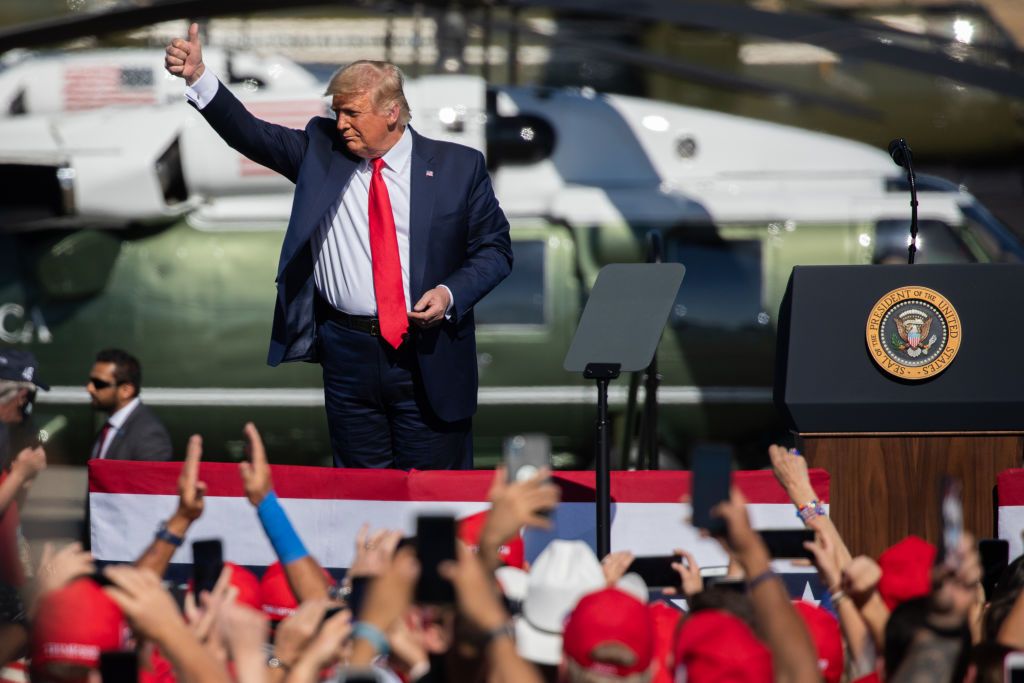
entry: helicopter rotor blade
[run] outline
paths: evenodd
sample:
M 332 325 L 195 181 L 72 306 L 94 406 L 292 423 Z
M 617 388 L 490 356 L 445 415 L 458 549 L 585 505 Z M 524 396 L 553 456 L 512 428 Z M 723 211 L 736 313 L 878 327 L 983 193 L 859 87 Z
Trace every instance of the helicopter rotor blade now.
M 802 42 L 821 46 L 847 58 L 875 62 L 932 75 L 983 88 L 1014 98 L 1024 97 L 1024 76 L 1011 70 L 957 60 L 943 53 L 935 41 L 924 41 L 931 49 L 912 47 L 922 42 L 922 36 L 879 24 L 794 12 L 770 12 L 740 4 L 710 2 L 706 0 L 632 0 L 628 4 L 617 0 L 517 0 L 514 7 L 576 12 L 689 26 L 732 33 L 766 36 L 777 40 Z M 36 48 L 87 36 L 128 30 L 157 22 L 195 16 L 206 17 L 281 9 L 280 0 L 167 0 L 142 6 L 130 6 L 19 25 L 0 31 L 0 54 L 16 47 Z M 366 4 L 353 0 L 293 0 L 291 7 L 332 5 L 366 9 Z M 1016 59 L 1024 61 L 1024 52 L 1012 51 Z
M 682 3 L 672 0 L 633 0 L 626 4 L 619 0 L 517 0 L 523 6 L 546 10 L 582 12 L 619 18 L 625 17 L 741 34 L 760 35 L 780 40 L 807 43 L 823 47 L 848 58 L 874 62 L 920 72 L 987 89 L 1014 98 L 1024 97 L 1024 76 L 1009 69 L 986 66 L 957 60 L 936 50 L 927 50 L 911 47 L 911 43 L 922 40 L 918 35 L 879 24 L 835 19 L 826 16 L 792 12 L 771 12 L 737 4 L 692 0 Z M 1024 53 L 1016 51 L 1017 59 L 1024 59 Z
M 867 119 L 882 120 L 882 114 L 879 110 L 835 97 L 815 93 L 774 83 L 764 80 L 734 74 L 675 58 L 670 58 L 634 48 L 545 32 L 526 23 L 491 19 L 494 27 L 507 31 L 517 30 L 528 33 L 546 42 L 585 49 L 593 53 L 609 57 L 617 61 L 643 67 L 685 80 L 720 88 L 724 88 L 764 95 L 782 95 L 800 104 L 815 105 L 834 110 L 840 113 Z

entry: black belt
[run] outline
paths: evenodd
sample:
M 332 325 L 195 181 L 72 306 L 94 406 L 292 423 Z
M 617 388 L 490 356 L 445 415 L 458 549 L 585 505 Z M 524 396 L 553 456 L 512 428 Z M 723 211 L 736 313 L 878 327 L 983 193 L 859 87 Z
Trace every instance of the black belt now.
M 362 316 L 352 315 L 339 311 L 331 306 L 327 305 L 323 307 L 323 314 L 328 320 L 332 320 L 345 327 L 375 336 L 380 336 L 379 318 L 371 316 Z

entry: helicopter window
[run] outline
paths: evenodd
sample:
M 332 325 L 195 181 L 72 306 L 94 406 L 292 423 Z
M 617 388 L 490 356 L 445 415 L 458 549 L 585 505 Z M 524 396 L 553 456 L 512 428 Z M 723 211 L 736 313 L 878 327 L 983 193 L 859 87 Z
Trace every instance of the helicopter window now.
M 953 230 L 945 222 L 934 220 L 919 220 L 918 249 L 915 258 L 915 263 L 970 263 L 976 261 L 967 246 Z M 908 256 L 907 250 L 909 245 L 910 220 L 879 220 L 876 225 L 876 234 L 872 262 L 884 264 L 906 263 Z
M 996 218 L 982 204 L 975 203 L 960 207 L 967 220 L 967 227 L 969 234 L 978 241 L 982 248 L 990 257 L 993 262 L 1008 263 L 1021 263 L 1024 259 L 1024 247 L 1016 237 Z
M 547 321 L 545 307 L 545 242 L 541 240 L 526 240 L 514 242 L 514 253 L 515 263 L 512 273 L 474 307 L 476 323 L 480 325 L 544 325 Z
M 681 232 L 666 238 L 665 261 L 682 262 L 686 269 L 683 283 L 670 317 L 671 324 L 677 327 L 686 326 L 738 329 L 765 323 L 762 284 L 763 280 L 761 244 L 758 240 L 724 240 L 717 238 L 693 240 L 691 235 Z

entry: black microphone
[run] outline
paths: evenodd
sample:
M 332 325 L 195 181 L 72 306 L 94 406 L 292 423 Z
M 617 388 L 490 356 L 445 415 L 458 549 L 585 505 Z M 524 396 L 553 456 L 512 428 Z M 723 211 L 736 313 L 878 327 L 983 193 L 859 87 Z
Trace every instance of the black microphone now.
M 904 138 L 898 138 L 891 141 L 888 146 L 888 152 L 896 164 L 901 167 L 909 169 L 912 165 L 912 155 L 911 150 Z

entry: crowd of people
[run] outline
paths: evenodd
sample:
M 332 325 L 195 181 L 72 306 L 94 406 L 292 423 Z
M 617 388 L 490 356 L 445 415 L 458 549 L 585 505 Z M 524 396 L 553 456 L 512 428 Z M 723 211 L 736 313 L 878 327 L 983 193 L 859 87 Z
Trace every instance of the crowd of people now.
M 238 466 L 242 487 L 279 560 L 260 576 L 226 561 L 213 586 L 179 586 L 164 580 L 171 559 L 205 509 L 201 437 L 191 437 L 179 477 L 177 506 L 133 564 L 99 567 L 77 543 L 57 550 L 47 546 L 33 566 L 4 526 L 15 522 L 19 500 L 46 463 L 42 448 L 18 451 L 0 486 L 3 604 L 0 629 L 0 661 L 9 680 L 20 665 L 32 682 L 116 680 L 173 681 L 450 681 L 632 683 L 683 681 L 1003 681 L 1005 656 L 1024 647 L 1024 569 L 1013 561 L 987 598 L 981 586 L 981 566 L 975 543 L 965 532 L 960 546 L 942 554 L 922 539 L 909 537 L 875 558 L 852 556 L 814 493 L 803 457 L 791 450 L 772 445 L 769 453 L 775 475 L 816 540 L 806 544 L 828 597 L 819 604 L 792 600 L 760 535 L 752 528 L 742 493 L 737 490 L 713 512 L 725 525 L 718 539 L 729 555 L 731 581 L 707 582 L 692 554 L 678 549 L 676 586 L 656 591 L 630 570 L 633 555 L 619 551 L 599 560 L 584 542 L 552 541 L 530 565 L 525 560 L 520 537 L 526 527 L 547 528 L 560 497 L 557 480 L 544 470 L 528 481 L 512 482 L 498 469 L 489 492 L 490 508 L 479 523 L 460 530 L 456 558 L 422 567 L 415 539 L 403 539 L 401 531 L 362 527 L 351 566 L 339 583 L 310 555 L 279 501 L 259 432 L 251 423 L 244 428 L 251 457 Z M 419 599 L 418 578 L 436 573 L 452 586 L 452 601 Z

